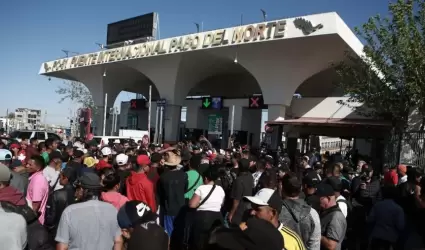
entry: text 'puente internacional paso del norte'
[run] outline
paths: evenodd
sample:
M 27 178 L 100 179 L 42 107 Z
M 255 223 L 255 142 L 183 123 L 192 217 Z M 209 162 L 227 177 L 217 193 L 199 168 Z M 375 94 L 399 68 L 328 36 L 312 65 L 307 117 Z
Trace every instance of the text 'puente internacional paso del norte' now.
M 90 90 L 98 110 L 95 121 L 103 121 L 104 97 L 108 93 L 108 110 L 113 104 L 118 94 L 124 90 L 138 93 L 148 96 L 149 86 L 153 85 L 152 100 L 166 99 L 164 118 L 164 136 L 166 141 L 177 141 L 182 106 L 187 107 L 186 128 L 197 128 L 205 126 L 203 118 L 208 111 L 200 109 L 201 103 L 188 101 L 185 97 L 206 95 L 223 97 L 224 108 L 235 105 L 234 120 L 235 130 L 246 130 L 258 134 L 261 127 L 260 123 L 250 121 L 261 121 L 261 112 L 247 108 L 246 98 L 255 94 L 261 94 L 268 112 L 268 121 L 275 121 L 302 119 L 341 119 L 351 115 L 352 111 L 337 104 L 337 100 L 344 98 L 342 92 L 334 87 L 335 74 L 332 64 L 342 61 L 346 52 L 353 52 L 359 56 L 364 46 L 337 13 L 333 12 L 264 22 L 210 31 L 113 48 L 42 63 L 40 75 L 82 82 Z M 96 122 L 95 134 L 100 134 L 103 128 L 102 122 Z M 294 93 L 300 93 L 303 98 L 293 99 Z

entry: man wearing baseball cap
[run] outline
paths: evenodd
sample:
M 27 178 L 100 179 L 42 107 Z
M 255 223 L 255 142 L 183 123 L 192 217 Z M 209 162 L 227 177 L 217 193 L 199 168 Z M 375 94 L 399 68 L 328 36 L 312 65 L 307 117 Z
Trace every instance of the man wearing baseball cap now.
M 245 196 L 244 198 L 251 202 L 252 209 L 251 214 L 260 219 L 266 220 L 275 226 L 282 236 L 284 245 L 283 244 L 283 248 L 287 250 L 304 250 L 305 248 L 301 238 L 293 231 L 285 226 L 279 222 L 278 218 L 282 208 L 283 202 L 281 198 L 276 190 L 267 188 L 263 188 L 256 193 L 255 196 Z
M 331 185 L 326 183 L 322 183 L 317 186 L 316 195 L 320 197 L 320 205 L 322 209 L 321 218 L 321 231 L 322 235 L 321 240 L 321 247 L 327 249 L 331 249 L 340 250 L 345 236 L 347 225 L 346 219 L 344 215 L 341 211 L 337 203 L 334 190 Z
M 112 152 L 111 148 L 107 147 L 104 147 L 101 149 L 102 157 L 99 161 L 96 166 L 96 170 L 98 170 L 99 171 L 104 169 L 105 168 L 112 168 L 112 166 L 109 162 L 112 156 Z
M 76 197 L 80 202 L 69 206 L 64 210 L 59 223 L 55 240 L 58 244 L 57 249 L 122 249 L 123 241 L 121 235 L 121 231 L 117 222 L 117 210 L 113 205 L 99 200 L 101 189 L 102 189 L 100 177 L 94 173 L 86 172 L 79 177 L 76 183 Z
M 117 220 L 122 232 L 123 237 L 127 239 L 127 250 L 139 250 L 141 247 L 145 250 L 167 250 L 169 241 L 168 236 L 162 227 L 159 226 L 156 222 L 158 215 L 145 203 L 137 201 L 127 201 L 119 210 L 117 216 Z
M 149 205 L 153 211 L 156 211 L 156 205 L 155 194 L 154 190 L 153 183 L 148 179 L 147 174 L 149 172 L 150 158 L 146 155 L 139 155 L 137 158 L 137 166 L 133 167 L 134 171 L 131 172 L 131 175 L 127 178 L 126 182 L 127 196 L 129 200 L 137 200 L 145 203 Z

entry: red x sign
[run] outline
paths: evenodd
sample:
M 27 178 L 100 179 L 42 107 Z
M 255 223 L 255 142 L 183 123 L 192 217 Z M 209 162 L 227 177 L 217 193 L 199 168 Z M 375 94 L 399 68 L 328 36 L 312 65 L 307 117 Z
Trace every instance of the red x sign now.
M 137 104 L 136 100 L 131 100 L 130 106 L 131 104 L 131 109 L 137 109 Z
M 259 102 L 258 104 L 259 100 L 259 97 L 251 97 L 250 100 L 251 100 L 250 107 L 258 108 L 259 106 Z

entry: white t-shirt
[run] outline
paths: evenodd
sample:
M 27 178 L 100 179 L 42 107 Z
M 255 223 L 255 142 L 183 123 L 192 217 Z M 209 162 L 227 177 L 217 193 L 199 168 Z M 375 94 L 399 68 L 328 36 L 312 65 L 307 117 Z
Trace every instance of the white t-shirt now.
M 343 214 L 345 218 L 347 217 L 348 209 L 348 207 L 346 203 L 344 202 L 339 202 L 337 201 L 342 200 L 346 201 L 345 196 L 344 198 L 341 194 L 336 200 L 339 207 Z
M 225 196 L 225 193 L 221 186 L 216 185 L 216 186 L 213 192 L 205 203 L 196 210 L 200 211 L 207 211 L 220 212 Z M 201 197 L 200 202 L 202 202 L 212 189 L 213 185 L 201 185 L 196 189 L 195 194 Z
M 43 174 L 45 178 L 46 178 L 48 182 L 50 187 L 52 187 L 56 184 L 54 191 L 58 190 L 63 188 L 62 184 L 61 186 L 58 179 L 59 177 L 60 171 L 57 171 L 53 168 L 49 166 L 46 166 L 43 170 Z M 57 180 L 57 184 L 56 182 Z

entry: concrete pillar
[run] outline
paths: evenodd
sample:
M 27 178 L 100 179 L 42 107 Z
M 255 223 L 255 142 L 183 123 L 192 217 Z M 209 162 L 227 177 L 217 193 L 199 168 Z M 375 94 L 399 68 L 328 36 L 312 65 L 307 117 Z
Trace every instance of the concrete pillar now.
M 284 105 L 270 105 L 269 103 L 268 108 L 268 121 L 276 121 L 283 120 L 285 119 L 286 111 L 286 106 Z
M 244 129 L 242 129 L 243 119 L 243 107 L 239 105 L 234 105 L 235 108 L 234 113 L 234 121 L 233 119 L 234 124 L 233 125 L 234 131 L 239 131 Z M 232 123 L 232 112 L 233 106 L 229 106 L 228 127 L 230 132 L 231 129 Z
M 202 114 L 200 114 L 201 111 L 198 102 L 188 101 L 186 103 L 186 128 L 197 129 L 201 128 L 201 123 L 198 121 L 202 118 Z
M 103 136 L 103 131 L 104 111 L 104 106 L 96 106 L 96 109 L 92 115 L 93 115 L 93 120 L 94 124 L 92 124 L 93 130 L 93 134 L 97 136 Z M 109 115 L 109 112 L 112 107 L 112 105 L 108 105 L 107 108 L 107 116 L 106 123 L 105 136 L 109 136 L 111 132 L 112 118 L 112 117 L 113 116 Z
M 165 107 L 164 116 L 163 126 L 164 130 L 164 142 L 169 142 L 174 143 L 178 141 L 180 127 L 181 117 L 181 107 L 183 106 L 177 105 L 168 105 Z

